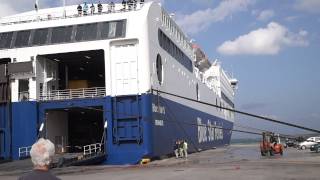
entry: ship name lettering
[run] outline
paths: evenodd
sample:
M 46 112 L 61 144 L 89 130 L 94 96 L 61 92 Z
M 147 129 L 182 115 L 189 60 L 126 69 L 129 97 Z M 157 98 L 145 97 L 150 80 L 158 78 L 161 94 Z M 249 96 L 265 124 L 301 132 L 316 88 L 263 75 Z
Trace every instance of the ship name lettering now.
M 162 114 L 164 115 L 165 113 L 165 107 L 164 106 L 156 105 L 153 103 L 152 104 L 152 112 Z
M 155 125 L 158 126 L 164 126 L 164 121 L 162 120 L 155 120 Z
M 210 120 L 207 121 L 207 123 L 202 123 L 201 117 L 200 119 L 198 116 L 197 120 L 198 130 L 198 142 L 200 143 L 211 142 L 217 140 L 223 140 L 223 131 L 222 126 L 218 126 L 216 122 L 212 123 L 212 121 Z

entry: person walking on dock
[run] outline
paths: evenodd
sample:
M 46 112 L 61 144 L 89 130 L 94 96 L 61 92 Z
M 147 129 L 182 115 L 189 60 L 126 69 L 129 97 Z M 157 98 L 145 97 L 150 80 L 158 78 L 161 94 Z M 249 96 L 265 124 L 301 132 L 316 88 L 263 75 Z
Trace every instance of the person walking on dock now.
M 31 160 L 34 166 L 34 169 L 29 173 L 25 175 L 18 178 L 18 180 L 35 180 L 39 179 L 52 180 L 60 180 L 60 179 L 50 173 L 49 168 L 53 157 L 55 153 L 55 149 L 54 145 L 50 140 L 46 140 L 46 139 L 41 138 L 34 144 L 33 144 L 30 152 Z
M 180 151 L 180 141 L 178 140 L 176 140 L 174 146 L 174 153 L 177 159 L 178 158 L 179 158 L 181 154 Z
M 184 139 L 182 148 L 183 150 L 183 156 L 186 160 L 188 155 L 187 149 L 188 151 L 188 145 L 186 139 L 185 141 Z

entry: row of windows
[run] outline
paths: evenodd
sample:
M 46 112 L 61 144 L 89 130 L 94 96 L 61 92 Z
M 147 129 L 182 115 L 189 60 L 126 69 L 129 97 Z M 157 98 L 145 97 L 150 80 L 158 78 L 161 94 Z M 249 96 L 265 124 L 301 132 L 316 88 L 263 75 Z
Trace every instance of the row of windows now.
M 233 109 L 235 107 L 233 102 L 222 92 L 221 93 L 222 99 L 226 101 L 225 102 L 231 106 Z
M 173 57 L 182 65 L 191 72 L 193 72 L 193 67 L 192 62 L 189 57 L 182 52 L 167 36 L 159 29 L 158 32 L 158 38 L 160 46 Z
M 0 49 L 18 48 L 21 47 L 35 46 L 52 44 L 76 42 L 96 40 L 105 39 L 117 38 L 125 36 L 126 22 L 124 19 L 119 21 L 105 22 L 85 24 L 66 26 L 47 28 L 40 29 L 26 30 L 14 32 L 10 32 L 0 33 Z
M 189 51 L 192 51 L 192 49 L 190 45 L 189 44 L 187 39 L 183 33 L 181 33 L 180 29 L 178 27 L 170 17 L 165 11 L 162 11 L 161 21 L 162 23 L 171 33 L 179 42 L 181 42 L 184 48 L 188 48 Z

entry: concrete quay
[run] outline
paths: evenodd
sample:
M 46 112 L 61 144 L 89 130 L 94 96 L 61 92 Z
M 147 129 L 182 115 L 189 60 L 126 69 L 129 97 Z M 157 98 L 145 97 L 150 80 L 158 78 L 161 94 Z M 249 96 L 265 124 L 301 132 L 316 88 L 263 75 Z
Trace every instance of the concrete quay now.
M 261 157 L 258 143 L 249 145 L 241 144 L 237 144 L 226 147 L 196 153 L 190 154 L 188 159 L 177 159 L 173 157 L 161 160 L 154 161 L 146 165 L 107 166 L 86 166 L 61 168 L 54 169 L 51 171 L 63 180 L 77 180 L 81 179 L 100 180 L 153 180 L 175 180 L 179 179 L 188 180 L 211 180 L 215 179 L 232 180 L 246 180 L 250 179 L 259 180 L 269 179 L 298 180 L 316 180 L 320 179 L 320 153 L 309 152 L 311 150 L 298 150 L 294 148 L 287 148 L 283 156 L 277 155 L 273 157 Z M 0 180 L 12 180 L 31 170 L 29 160 L 25 160 L 24 166 L 17 167 L 17 162 L 8 163 L 4 164 L 0 164 Z

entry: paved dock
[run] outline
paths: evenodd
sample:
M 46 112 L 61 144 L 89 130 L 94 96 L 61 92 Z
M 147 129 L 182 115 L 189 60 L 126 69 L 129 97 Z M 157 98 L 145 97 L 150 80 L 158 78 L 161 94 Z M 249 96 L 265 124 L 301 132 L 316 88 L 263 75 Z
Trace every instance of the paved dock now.
M 190 154 L 188 159 L 182 159 L 170 158 L 154 161 L 146 165 L 108 166 L 89 166 L 61 168 L 54 169 L 53 173 L 64 180 L 77 180 L 81 179 L 100 180 L 136 180 L 175 180 L 180 179 L 189 180 L 224 179 L 222 180 L 235 179 L 239 180 L 258 179 L 262 179 L 305 180 L 320 180 L 320 153 L 314 153 L 304 149 L 304 151 L 291 148 L 286 149 L 284 156 L 277 155 L 273 157 L 261 157 L 258 144 L 251 145 L 232 145 L 228 147 L 216 149 Z M 22 174 L 31 170 L 26 159 L 24 165 L 17 169 L 16 162 L 0 164 L 0 180 L 13 180 Z

